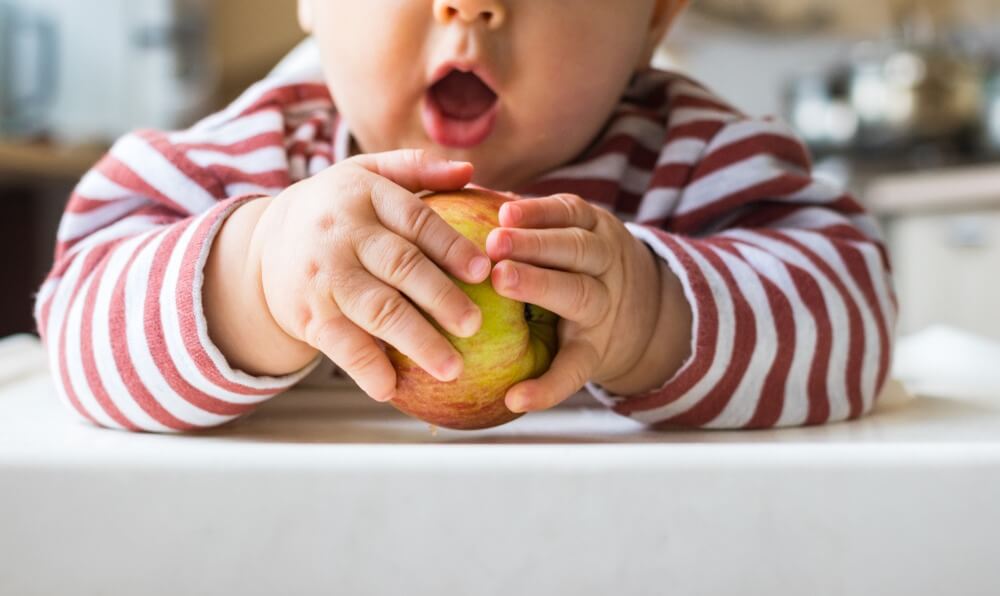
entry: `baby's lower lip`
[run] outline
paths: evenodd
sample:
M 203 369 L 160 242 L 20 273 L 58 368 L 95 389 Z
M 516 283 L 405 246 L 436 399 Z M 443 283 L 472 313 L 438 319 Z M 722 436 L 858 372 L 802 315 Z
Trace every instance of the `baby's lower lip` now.
M 434 100 L 429 92 L 424 99 L 422 107 L 422 122 L 427 135 L 436 143 L 446 147 L 463 149 L 470 148 L 480 145 L 491 135 L 495 128 L 498 114 L 498 102 L 481 115 L 473 119 L 464 120 L 446 116 Z

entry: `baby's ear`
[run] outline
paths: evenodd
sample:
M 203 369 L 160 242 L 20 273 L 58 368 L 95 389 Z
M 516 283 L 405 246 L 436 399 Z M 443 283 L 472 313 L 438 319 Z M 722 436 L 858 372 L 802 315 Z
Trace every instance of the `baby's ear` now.
M 648 67 L 658 48 L 673 24 L 682 12 L 689 5 L 689 0 L 654 0 L 655 4 L 653 13 L 648 31 L 647 43 L 639 68 Z M 307 0 L 299 0 L 303 2 Z
M 300 26 L 306 34 L 311 34 L 313 31 L 313 0 L 298 0 L 298 18 Z

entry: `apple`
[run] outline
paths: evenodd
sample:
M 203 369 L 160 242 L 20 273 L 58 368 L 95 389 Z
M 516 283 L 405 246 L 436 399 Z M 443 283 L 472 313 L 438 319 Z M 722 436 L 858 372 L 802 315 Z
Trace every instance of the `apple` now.
M 507 389 L 524 380 L 540 376 L 548 369 L 556 350 L 558 317 L 547 310 L 504 297 L 495 291 L 489 279 L 475 286 L 452 278 L 481 310 L 483 317 L 482 327 L 476 335 L 468 338 L 459 338 L 448 333 L 428 317 L 438 330 L 449 340 L 464 359 L 464 370 L 459 378 L 451 382 L 441 382 L 422 369 L 406 356 L 387 345 L 387 352 L 397 372 L 396 396 L 391 403 L 402 412 L 437 426 L 462 430 L 484 429 L 507 423 L 521 416 L 506 409 L 504 399 Z M 486 239 L 491 230 L 499 226 L 498 215 L 500 206 L 510 199 L 504 195 L 482 190 L 467 189 L 462 191 L 429 195 L 423 200 L 450 225 L 485 251 Z

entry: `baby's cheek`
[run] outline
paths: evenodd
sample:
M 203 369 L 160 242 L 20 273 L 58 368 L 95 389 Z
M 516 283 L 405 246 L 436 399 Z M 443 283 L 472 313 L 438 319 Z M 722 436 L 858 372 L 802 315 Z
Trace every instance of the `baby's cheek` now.
M 576 91 L 573 86 L 563 86 L 551 87 L 551 83 L 541 82 L 526 89 L 520 97 L 514 99 L 520 104 L 517 108 L 520 120 L 515 140 L 520 146 L 516 153 L 533 162 L 547 165 L 546 171 L 570 163 L 582 153 L 602 129 L 610 116 L 616 101 L 588 91 Z

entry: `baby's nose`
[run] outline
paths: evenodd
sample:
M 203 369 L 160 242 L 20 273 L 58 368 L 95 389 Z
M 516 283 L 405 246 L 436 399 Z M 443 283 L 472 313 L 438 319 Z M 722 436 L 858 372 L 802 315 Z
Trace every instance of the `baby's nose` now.
M 434 0 L 434 15 L 437 21 L 443 24 L 451 23 L 456 19 L 471 25 L 480 20 L 484 21 L 488 29 L 497 29 L 502 26 L 506 18 L 506 9 L 502 0 Z

